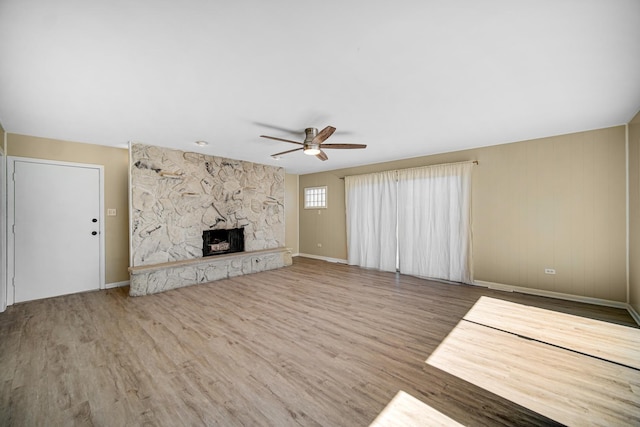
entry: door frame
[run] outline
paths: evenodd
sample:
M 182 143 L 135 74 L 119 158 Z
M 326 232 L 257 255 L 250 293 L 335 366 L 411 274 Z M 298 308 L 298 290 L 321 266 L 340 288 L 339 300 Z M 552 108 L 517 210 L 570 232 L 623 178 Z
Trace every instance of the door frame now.
M 0 236 L 0 312 L 5 312 L 7 305 L 7 264 L 8 260 L 7 251 L 7 209 L 7 200 L 6 196 L 7 186 L 7 176 L 6 171 L 7 165 L 6 148 L 6 133 L 4 133 L 4 137 L 1 143 L 0 150 Z
M 13 229 L 15 222 L 15 192 L 14 175 L 16 162 L 22 162 L 94 169 L 98 170 L 99 174 L 99 272 L 99 289 L 105 289 L 105 240 L 104 236 L 105 232 L 104 225 L 104 165 L 90 164 L 21 157 L 7 156 L 7 163 L 7 250 L 6 301 L 8 306 L 15 304 L 15 287 L 14 283 L 15 265 L 15 243 Z

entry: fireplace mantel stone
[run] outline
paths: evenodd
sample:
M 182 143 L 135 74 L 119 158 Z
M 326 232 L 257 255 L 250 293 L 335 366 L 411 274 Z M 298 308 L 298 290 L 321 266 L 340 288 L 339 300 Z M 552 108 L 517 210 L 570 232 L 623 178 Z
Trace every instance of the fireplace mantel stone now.
M 290 248 L 278 248 L 235 253 L 178 261 L 133 267 L 129 267 L 130 277 L 130 296 L 142 296 L 187 286 L 284 267 L 292 264 L 292 256 Z

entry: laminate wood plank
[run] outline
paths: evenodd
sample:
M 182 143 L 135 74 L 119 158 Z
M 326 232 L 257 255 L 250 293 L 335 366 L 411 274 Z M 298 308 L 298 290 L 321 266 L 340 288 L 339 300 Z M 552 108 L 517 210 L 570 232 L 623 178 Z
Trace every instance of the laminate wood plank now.
M 169 358 L 163 358 L 156 350 L 156 343 L 139 324 L 144 317 L 144 311 L 130 306 L 131 310 L 122 310 L 122 306 L 96 304 L 97 293 L 88 293 L 82 306 L 87 308 L 85 320 L 93 320 L 93 327 L 97 334 L 94 341 L 87 343 L 83 349 L 82 356 L 84 363 L 82 372 L 91 407 L 92 414 L 105 414 L 116 420 L 125 419 L 125 423 L 159 425 L 159 419 L 164 413 L 164 407 L 156 404 L 152 397 L 159 384 L 164 380 L 167 371 L 171 372 L 175 367 Z
M 5 349 L 5 351 L 0 352 L 0 365 L 4 368 L 0 370 L 0 382 L 4 382 L 13 378 L 18 360 L 18 352 L 21 336 L 20 332 L 10 332 L 3 336 L 3 339 L 1 344 Z
M 592 319 L 510 302 L 495 298 L 481 297 L 469 312 L 465 313 L 464 319 L 536 340 L 626 365 L 640 370 L 640 329 L 610 323 Z
M 640 382 L 640 371 L 542 343 L 518 337 L 512 334 L 462 320 L 432 355 L 427 359 L 427 363 L 531 409 L 566 425 L 598 425 L 603 426 L 640 424 L 640 396 L 637 392 Z
M 558 424 L 545 416 L 424 362 L 480 297 L 486 295 L 621 323 L 633 323 L 626 311 L 442 283 L 315 260 L 296 258 L 293 266 L 142 297 L 130 298 L 125 287 L 13 305 L 0 315 L 0 344 L 0 360 L 10 362 L 0 365 L 0 405 L 0 425 L 17 426 L 46 425 L 123 425 L 320 426 L 369 425 L 401 390 L 441 414 L 463 425 L 537 426 Z
M 0 382 L 0 420 L 6 421 L 11 419 L 11 393 L 12 387 L 11 380 L 8 380 Z

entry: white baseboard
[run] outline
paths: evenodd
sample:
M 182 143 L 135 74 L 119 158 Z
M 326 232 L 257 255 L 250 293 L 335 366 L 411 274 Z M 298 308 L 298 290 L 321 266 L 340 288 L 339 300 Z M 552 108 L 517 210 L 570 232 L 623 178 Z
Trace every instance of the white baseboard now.
M 511 292 L 516 292 L 533 295 L 553 298 L 565 300 L 585 303 L 617 308 L 629 309 L 629 305 L 627 303 L 602 299 L 555 292 L 514 286 L 491 282 L 475 280 L 474 285 L 482 286 L 497 290 Z
M 640 314 L 638 314 L 633 307 L 629 303 L 627 306 L 627 309 L 630 314 L 637 324 L 640 326 Z
M 297 256 L 315 259 L 323 260 L 328 262 L 346 264 L 348 263 L 347 260 L 321 256 L 309 254 L 299 253 Z
M 128 280 L 126 281 L 116 282 L 105 284 L 105 289 L 110 289 L 120 287 L 128 286 L 130 283 Z

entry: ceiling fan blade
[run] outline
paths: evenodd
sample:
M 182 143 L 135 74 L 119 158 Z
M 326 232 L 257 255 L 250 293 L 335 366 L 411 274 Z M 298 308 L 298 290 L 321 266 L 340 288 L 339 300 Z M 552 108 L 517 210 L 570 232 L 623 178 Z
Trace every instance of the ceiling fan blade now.
M 316 157 L 323 161 L 324 161 L 328 160 L 328 156 L 321 150 L 320 149 L 320 153 L 316 155 Z
M 277 131 L 300 136 L 304 136 L 304 130 L 298 130 L 290 129 L 266 123 L 260 122 L 255 122 L 255 121 L 252 123 L 258 126 L 272 129 Z
M 336 128 L 335 128 L 331 126 L 328 126 L 318 133 L 312 141 L 313 144 L 320 144 L 324 142 L 327 139 L 335 132 Z
M 260 137 L 280 141 L 292 143 L 299 145 L 305 145 L 302 143 L 290 140 L 274 137 L 264 135 L 260 135 Z
M 333 144 L 329 143 L 331 144 L 323 144 L 322 146 L 323 150 L 324 148 L 343 149 L 358 149 L 365 148 L 368 146 L 365 144 Z
M 300 148 L 298 148 L 282 152 L 276 153 L 277 154 L 272 154 L 271 157 L 277 157 L 281 155 L 297 151 L 303 150 L 304 148 L 302 147 Z

